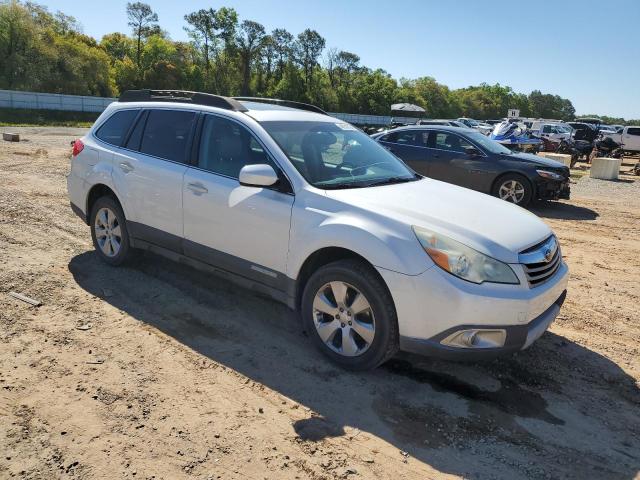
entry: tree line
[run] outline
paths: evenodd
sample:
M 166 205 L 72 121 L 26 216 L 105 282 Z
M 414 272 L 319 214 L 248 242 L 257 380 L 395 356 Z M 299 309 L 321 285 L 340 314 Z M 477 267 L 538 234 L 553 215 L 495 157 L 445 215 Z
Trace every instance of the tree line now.
M 356 53 L 326 46 L 326 40 L 316 31 L 309 28 L 297 34 L 278 28 L 268 32 L 263 25 L 253 20 L 240 19 L 234 8 L 202 9 L 186 14 L 184 19 L 189 41 L 173 41 L 161 27 L 158 16 L 149 5 L 141 2 L 127 3 L 126 10 L 130 34 L 116 32 L 104 35 L 100 41 L 83 33 L 81 26 L 75 18 L 60 12 L 52 13 L 45 7 L 31 1 L 5 0 L 0 2 L 0 88 L 83 95 L 114 96 L 125 90 L 140 88 L 195 90 L 230 96 L 242 95 L 272 97 L 312 103 L 328 111 L 387 115 L 393 103 L 407 102 L 423 106 L 430 118 L 453 118 L 464 116 L 480 119 L 502 118 L 510 107 L 519 109 L 522 116 L 570 120 L 576 116 L 571 100 L 536 90 L 527 95 L 515 92 L 508 86 L 483 84 L 459 89 L 450 89 L 429 76 L 396 80 L 383 70 L 365 67 Z M 624 123 L 624 119 L 607 117 L 613 123 Z

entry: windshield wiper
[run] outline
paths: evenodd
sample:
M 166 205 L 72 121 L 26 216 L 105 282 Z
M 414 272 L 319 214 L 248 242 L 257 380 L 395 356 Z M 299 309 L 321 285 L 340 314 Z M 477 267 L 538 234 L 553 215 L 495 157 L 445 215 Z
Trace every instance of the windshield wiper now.
M 319 185 L 313 185 L 318 188 L 326 190 L 343 189 L 362 188 L 368 186 L 367 184 L 358 183 L 354 182 L 349 182 L 345 183 L 338 183 Z
M 364 185 L 366 187 L 386 185 L 404 183 L 415 181 L 421 177 L 415 176 L 411 177 L 391 177 L 382 179 L 375 181 L 370 182 Z
M 343 189 L 364 188 L 374 186 L 403 183 L 409 182 L 421 179 L 422 177 L 416 174 L 415 176 L 407 178 L 408 177 L 390 177 L 368 182 L 365 181 L 355 182 L 327 183 L 329 184 L 314 185 L 318 188 L 328 190 L 339 189 Z

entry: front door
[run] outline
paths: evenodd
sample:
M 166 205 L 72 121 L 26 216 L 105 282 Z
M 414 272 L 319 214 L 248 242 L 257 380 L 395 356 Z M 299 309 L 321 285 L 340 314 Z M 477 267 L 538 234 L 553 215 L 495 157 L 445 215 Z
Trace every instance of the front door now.
M 203 122 L 196 165 L 188 168 L 183 180 L 184 250 L 186 255 L 255 281 L 283 290 L 287 287 L 285 275 L 289 240 L 291 212 L 294 200 L 288 181 L 259 141 L 242 125 L 233 120 L 218 115 L 206 115 Z M 249 164 L 269 164 L 280 174 L 281 180 L 272 188 L 242 187 L 237 179 L 241 168 Z
M 433 159 L 431 163 L 430 177 L 457 185 L 482 191 L 488 174 L 486 170 L 486 155 L 459 134 L 448 131 L 431 131 L 428 140 L 428 148 L 432 153 Z M 476 148 L 477 154 L 466 153 L 469 148 Z

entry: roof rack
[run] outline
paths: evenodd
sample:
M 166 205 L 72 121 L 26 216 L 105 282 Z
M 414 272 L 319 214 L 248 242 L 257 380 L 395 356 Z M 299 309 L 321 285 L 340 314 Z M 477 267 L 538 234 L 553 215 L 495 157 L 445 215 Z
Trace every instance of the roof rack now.
M 296 109 L 304 110 L 321 114 L 326 115 L 328 114 L 325 111 L 315 105 L 299 102 L 287 100 L 267 98 L 257 97 L 233 97 L 233 99 L 240 101 L 246 101 L 269 104 L 274 104 Z
M 119 102 L 181 102 L 214 107 L 229 110 L 243 112 L 248 110 L 243 104 L 232 98 L 210 94 L 197 92 L 177 90 L 157 90 L 144 89 L 140 90 L 128 90 L 122 93 L 119 98 Z

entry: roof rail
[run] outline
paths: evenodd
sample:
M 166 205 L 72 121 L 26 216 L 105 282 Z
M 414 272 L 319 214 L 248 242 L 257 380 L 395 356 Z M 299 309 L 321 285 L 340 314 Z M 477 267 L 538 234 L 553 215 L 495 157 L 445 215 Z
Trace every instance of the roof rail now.
M 205 93 L 177 90 L 157 90 L 143 89 L 141 90 L 128 90 L 122 93 L 119 98 L 119 102 L 181 102 L 214 107 L 229 110 L 243 112 L 249 110 L 243 105 L 232 98 Z
M 325 115 L 329 115 L 325 111 L 315 105 L 299 102 L 287 100 L 267 98 L 257 97 L 233 97 L 233 99 L 240 101 L 247 101 L 260 103 L 271 104 L 279 105 L 291 108 L 309 111 Z

